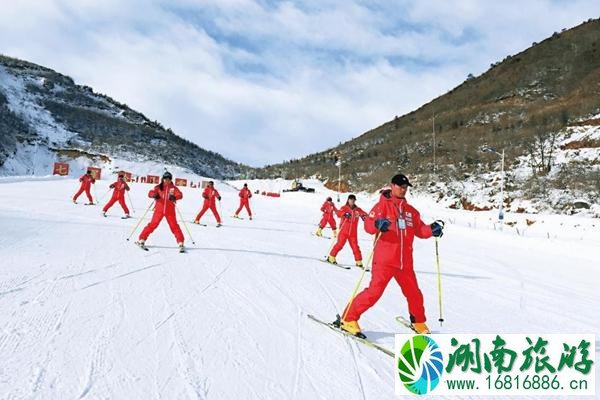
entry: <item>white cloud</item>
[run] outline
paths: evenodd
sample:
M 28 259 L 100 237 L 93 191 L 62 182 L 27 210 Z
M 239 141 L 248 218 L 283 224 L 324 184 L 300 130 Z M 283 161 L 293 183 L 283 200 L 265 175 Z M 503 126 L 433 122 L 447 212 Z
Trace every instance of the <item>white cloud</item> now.
M 267 2 L 255 0 L 183 0 L 129 1 L 105 0 L 29 1 L 5 3 L 0 16 L 0 52 L 48 66 L 121 101 L 174 129 L 180 135 L 235 160 L 260 165 L 297 157 L 335 145 L 419 106 L 460 83 L 469 72 L 482 73 L 490 63 L 521 50 L 564 27 L 570 27 L 599 14 L 598 2 L 581 0 L 563 3 L 535 0 L 530 2 L 430 1 L 329 1 Z

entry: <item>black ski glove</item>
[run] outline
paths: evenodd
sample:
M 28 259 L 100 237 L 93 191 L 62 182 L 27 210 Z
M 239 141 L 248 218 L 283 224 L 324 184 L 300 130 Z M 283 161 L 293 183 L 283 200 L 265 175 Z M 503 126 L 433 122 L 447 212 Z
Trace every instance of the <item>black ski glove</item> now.
M 435 222 L 430 225 L 430 226 L 432 230 L 432 235 L 435 237 L 442 237 L 443 235 L 444 222 L 440 220 L 436 220 Z
M 351 213 L 347 212 L 343 214 L 344 217 L 348 219 L 351 218 Z
M 384 218 L 379 218 L 381 219 L 377 219 L 374 224 L 377 229 L 382 232 L 386 232 L 388 231 L 391 224 L 391 223 L 388 219 Z
M 221 201 L 221 197 L 219 197 L 221 196 L 217 197 L 219 201 Z
M 154 193 L 154 195 L 152 196 L 154 199 L 158 199 L 160 198 L 160 194 L 158 193 Z
M 170 201 L 175 202 L 176 200 L 176 199 L 175 195 L 171 194 L 170 196 L 169 194 L 169 199 Z

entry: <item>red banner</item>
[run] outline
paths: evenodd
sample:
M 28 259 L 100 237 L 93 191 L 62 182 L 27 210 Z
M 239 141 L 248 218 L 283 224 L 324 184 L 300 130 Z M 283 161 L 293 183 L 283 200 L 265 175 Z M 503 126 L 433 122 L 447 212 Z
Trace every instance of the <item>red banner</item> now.
M 160 179 L 159 176 L 149 175 L 147 175 L 146 179 L 146 183 L 154 184 L 158 184 L 160 183 Z
M 68 175 L 69 171 L 69 163 L 55 162 L 54 165 L 53 171 L 53 175 L 59 175 L 64 176 Z
M 179 178 L 175 178 L 175 185 L 178 186 L 182 186 L 186 187 L 187 185 L 187 179 Z

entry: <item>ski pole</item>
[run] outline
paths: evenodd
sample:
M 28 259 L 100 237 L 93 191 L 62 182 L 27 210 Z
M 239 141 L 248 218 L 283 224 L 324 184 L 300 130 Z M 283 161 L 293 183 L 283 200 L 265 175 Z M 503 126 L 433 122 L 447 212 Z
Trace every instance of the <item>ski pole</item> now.
M 128 190 L 127 192 L 128 198 L 131 205 L 131 206 L 133 213 L 135 213 L 135 209 L 131 198 Z
M 109 187 L 106 192 L 105 191 L 100 199 L 97 198 L 97 203 L 95 204 L 98 204 L 103 200 L 105 199 L 107 194 L 110 192 L 111 188 Z M 95 193 L 95 188 L 94 191 Z
M 341 320 L 344 320 L 349 309 L 356 296 L 361 284 L 368 266 L 370 264 L 373 257 L 376 245 L 381 235 L 381 230 L 377 235 L 375 239 L 373 244 L 373 248 L 368 256 L 366 264 L 364 264 L 363 269 L 361 273 L 358 281 L 347 303 L 347 305 L 342 316 Z
M 154 203 L 154 200 L 152 200 L 146 211 L 145 211 L 143 215 L 135 226 L 131 233 L 127 238 L 126 240 L 129 241 L 131 237 L 137 229 L 143 220 L 150 209 Z
M 328 257 L 330 255 L 333 248 L 337 242 L 338 238 L 339 237 L 332 236 L 332 243 L 327 253 Z
M 343 223 L 344 221 L 340 219 L 338 235 L 338 237 L 332 236 L 332 243 L 327 254 L 328 256 L 330 255 L 333 248 L 337 242 L 339 236 L 342 230 Z
M 437 236 L 435 239 L 435 251 L 436 255 L 437 273 L 438 298 L 439 314 L 439 318 L 440 326 L 442 326 L 443 321 L 444 321 L 442 313 L 442 297 L 441 274 L 440 270 L 439 249 L 439 239 Z
M 183 216 L 176 204 L 175 205 L 176 209 L 179 214 L 180 218 L 181 219 L 188 234 L 191 240 L 194 245 L 196 244 L 194 240 Z

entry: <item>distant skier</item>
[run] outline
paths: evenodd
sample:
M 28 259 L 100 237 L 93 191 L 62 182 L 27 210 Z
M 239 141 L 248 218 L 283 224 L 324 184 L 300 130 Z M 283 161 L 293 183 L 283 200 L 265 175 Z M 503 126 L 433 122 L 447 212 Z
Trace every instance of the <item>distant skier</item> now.
M 337 208 L 335 206 L 331 197 L 327 197 L 326 201 L 325 201 L 320 209 L 321 212 L 323 212 L 322 218 L 318 226 L 316 233 L 317 236 L 322 236 L 322 231 L 328 223 L 333 232 L 333 236 L 337 238 L 337 228 L 334 213 L 337 212 Z
M 199 224 L 202 217 L 207 210 L 210 209 L 215 217 L 217 223 L 217 227 L 221 227 L 221 219 L 216 207 L 216 200 L 221 200 L 221 197 L 219 193 L 214 187 L 214 181 L 209 181 L 208 185 L 204 190 L 202 196 L 204 198 L 204 202 L 203 207 L 196 217 L 194 223 Z
M 340 209 L 335 211 L 337 215 L 341 218 L 340 229 L 336 244 L 333 247 L 327 258 L 327 262 L 334 264 L 337 264 L 336 257 L 339 252 L 344 246 L 347 240 L 348 241 L 353 252 L 355 260 L 357 266 L 362 267 L 362 255 L 358 243 L 357 232 L 357 228 L 361 219 L 364 221 L 367 215 L 362 209 L 355 204 L 356 200 L 356 196 L 352 194 L 348 196 L 346 204 Z
M 89 201 L 89 206 L 94 204 L 92 196 L 90 192 L 91 186 L 93 184 L 95 184 L 95 180 L 90 170 L 88 170 L 85 174 L 80 177 L 79 180 L 81 184 L 79 191 L 74 195 L 73 199 L 73 203 L 76 203 L 77 198 L 85 191 L 87 197 Z
M 241 190 L 240 190 L 239 194 L 240 200 L 240 204 L 237 210 L 234 215 L 235 218 L 239 218 L 239 214 L 244 207 L 245 207 L 248 213 L 250 221 L 251 219 L 252 221 L 252 214 L 249 203 L 249 199 L 252 197 L 252 193 L 248 188 L 248 186 L 246 182 Z
M 184 237 L 180 227 L 177 222 L 176 217 L 176 201 L 181 200 L 183 196 L 180 190 L 172 183 L 172 173 L 166 172 L 162 175 L 161 183 L 148 192 L 148 197 L 155 199 L 154 213 L 151 220 L 142 231 L 140 235 L 137 244 L 144 248 L 145 242 L 150 234 L 156 229 L 163 218 L 166 218 L 168 224 L 177 241 L 181 251 L 183 251 Z
M 129 191 L 130 188 L 125 181 L 125 176 L 121 173 L 118 177 L 117 181 L 108 187 L 114 189 L 112 196 L 108 202 L 103 209 L 103 216 L 106 217 L 106 212 L 118 201 L 122 208 L 125 213 L 125 218 L 130 218 L 129 210 L 126 204 L 125 197 L 125 191 Z
M 423 223 L 417 210 L 407 203 L 405 197 L 410 183 L 407 177 L 401 174 L 397 174 L 392 178 L 390 189 L 382 190 L 379 202 L 374 206 L 365 222 L 365 229 L 369 234 L 379 234 L 374 250 L 373 263 L 370 285 L 354 298 L 347 307 L 340 321 L 336 321 L 342 329 L 358 336 L 364 337 L 358 324 L 359 317 L 378 301 L 390 280 L 394 278 L 399 285 L 407 300 L 411 323 L 416 332 L 427 335 L 430 331 L 425 322 L 426 320 L 422 294 L 419 288 L 413 268 L 413 257 L 412 250 L 414 236 L 424 239 L 434 236 L 440 238 L 443 234 L 444 221 L 436 221 L 430 225 Z

